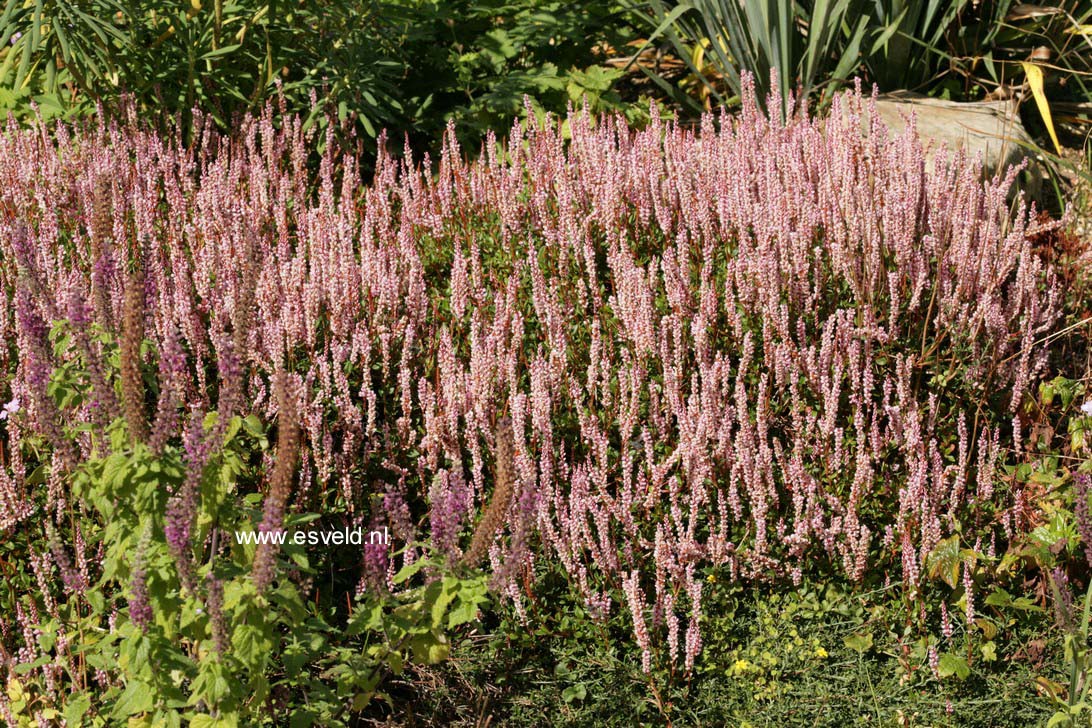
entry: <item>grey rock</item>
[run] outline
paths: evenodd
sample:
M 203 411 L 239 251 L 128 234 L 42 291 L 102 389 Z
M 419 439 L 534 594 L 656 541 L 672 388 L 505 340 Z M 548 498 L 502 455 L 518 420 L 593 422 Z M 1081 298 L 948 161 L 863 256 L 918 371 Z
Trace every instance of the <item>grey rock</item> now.
M 918 134 L 927 148 L 927 164 L 931 170 L 936 150 L 942 145 L 952 150 L 961 146 L 971 157 L 981 155 L 987 176 L 1028 159 L 1028 169 L 1023 181 L 1024 186 L 1033 197 L 1038 196 L 1044 171 L 1029 146 L 1035 144 L 1019 119 L 1014 101 L 955 102 L 928 97 L 908 91 L 901 91 L 879 96 L 876 102 L 876 112 L 882 121 L 895 133 L 902 133 L 912 112 L 916 114 L 916 126 Z M 863 123 L 868 127 L 867 110 Z

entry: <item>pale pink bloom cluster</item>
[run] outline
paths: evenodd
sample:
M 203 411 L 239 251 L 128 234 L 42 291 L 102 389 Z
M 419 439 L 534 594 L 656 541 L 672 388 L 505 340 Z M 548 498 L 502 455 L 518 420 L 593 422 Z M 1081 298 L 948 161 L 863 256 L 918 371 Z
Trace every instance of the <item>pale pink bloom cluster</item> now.
M 565 138 L 556 122 L 515 125 L 507 145 L 489 139 L 478 159 L 466 162 L 451 133 L 439 161 L 416 167 L 381 152 L 372 183 L 363 183 L 354 158 L 327 152 L 316 176 L 308 172 L 305 134 L 294 119 L 277 129 L 269 115 L 246 121 L 231 142 L 200 129 L 192 147 L 124 123 L 80 130 L 8 127 L 0 139 L 0 288 L 9 298 L 17 288 L 43 321 L 59 317 L 70 295 L 89 302 L 89 321 L 112 330 L 122 318 L 123 262 L 131 240 L 145 241 L 146 335 L 165 353 L 176 441 L 192 408 L 215 409 L 225 378 L 241 378 L 245 409 L 274 420 L 270 378 L 280 368 L 295 376 L 303 448 L 293 508 L 312 509 L 339 498 L 358 517 L 389 525 L 396 540 L 430 536 L 455 560 L 490 495 L 495 422 L 511 416 L 517 496 L 489 557 L 506 594 L 523 601 L 525 574 L 543 559 L 558 563 L 594 615 L 628 607 L 647 668 L 654 648 L 690 667 L 701 645 L 703 578 L 713 566 L 736 578 L 800 578 L 811 561 L 860 579 L 870 567 L 894 568 L 912 591 L 921 581 L 926 554 L 960 524 L 964 538 L 988 541 L 1021 528 L 1018 490 L 997 469 L 1012 431 L 1017 403 L 1045 362 L 1041 338 L 1058 317 L 1051 272 L 1030 248 L 1028 211 L 1011 214 L 1006 198 L 1013 174 L 983 183 L 974 161 L 942 156 L 931 174 L 915 134 L 862 133 L 860 92 L 838 99 L 828 120 L 767 118 L 749 99 L 739 115 L 705 116 L 698 130 L 656 120 L 639 132 L 617 119 L 570 114 Z M 5 422 L 10 458 L 0 477 L 0 528 L 29 517 L 27 486 L 14 452 L 26 428 L 40 429 L 43 412 L 25 352 L 3 348 L 0 366 L 15 378 L 0 398 L 21 403 Z M 27 340 L 9 306 L 1 306 L 0 341 Z M 25 225 L 29 252 L 18 266 L 11 242 Z

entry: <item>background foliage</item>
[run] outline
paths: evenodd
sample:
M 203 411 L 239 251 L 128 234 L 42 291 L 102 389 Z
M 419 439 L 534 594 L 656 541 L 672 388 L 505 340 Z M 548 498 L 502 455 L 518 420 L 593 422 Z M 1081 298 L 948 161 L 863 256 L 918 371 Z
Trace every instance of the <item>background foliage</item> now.
M 34 102 L 45 118 L 87 113 L 101 103 L 107 111 L 119 109 L 123 97 L 132 96 L 141 110 L 187 119 L 195 106 L 211 116 L 222 130 L 230 129 L 237 114 L 260 109 L 271 95 L 278 95 L 281 111 L 304 116 L 306 126 L 327 124 L 330 115 L 373 140 L 384 127 L 397 148 L 407 134 L 417 149 L 434 148 L 448 121 L 454 121 L 462 140 L 475 145 L 489 129 L 504 131 L 524 110 L 523 96 L 530 96 L 532 109 L 561 112 L 587 95 L 594 111 L 624 107 L 610 87 L 621 71 L 598 65 L 600 46 L 622 37 L 628 27 L 620 4 L 587 1 L 542 3 L 531 0 L 392 0 L 299 0 L 295 2 L 199 0 L 183 3 L 143 0 L 138 2 L 51 0 L 7 0 L 0 21 L 0 106 L 25 118 Z M 631 115 L 640 116 L 638 107 L 626 107 Z

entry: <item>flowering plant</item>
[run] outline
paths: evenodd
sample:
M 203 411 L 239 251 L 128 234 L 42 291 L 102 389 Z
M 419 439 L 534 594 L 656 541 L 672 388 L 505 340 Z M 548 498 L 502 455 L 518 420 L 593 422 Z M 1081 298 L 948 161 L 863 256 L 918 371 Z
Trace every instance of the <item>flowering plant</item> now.
M 47 144 L 41 131 L 9 127 L 0 142 L 0 288 L 15 304 L 0 310 L 0 368 L 24 407 L 4 429 L 11 460 L 0 473 L 0 524 L 8 530 L 67 527 L 74 504 L 96 498 L 74 478 L 92 462 L 105 485 L 130 442 L 148 481 L 97 497 L 98 514 L 157 512 L 145 558 L 135 562 L 137 622 L 153 623 L 141 599 L 163 585 L 154 571 L 170 559 L 183 592 L 214 603 L 221 598 L 207 578 L 217 529 L 255 503 L 251 526 L 274 529 L 302 514 L 334 512 L 355 523 L 384 524 L 401 543 L 428 543 L 450 569 L 483 565 L 493 588 L 527 618 L 538 563 L 556 566 L 591 616 L 627 618 L 644 669 L 692 669 L 701 651 L 706 569 L 732 580 L 800 580 L 806 568 L 861 581 L 874 569 L 917 598 L 930 575 L 946 574 L 967 592 L 966 619 L 975 616 L 968 552 L 990 557 L 1031 523 L 1024 482 L 1005 476 L 1006 459 L 1025 435 L 1019 406 L 1046 364 L 1045 339 L 1059 318 L 1054 266 L 1031 246 L 1034 212 L 1005 201 L 1016 172 L 983 181 L 978 164 L 940 154 L 931 173 L 913 129 L 894 137 L 878 126 L 861 135 L 862 94 L 839 97 L 830 119 L 761 113 L 749 88 L 739 117 L 706 115 L 699 130 L 654 119 L 644 131 L 574 111 L 563 130 L 553 119 L 514 126 L 505 145 L 491 138 L 476 161 L 465 161 L 452 131 L 436 165 L 381 154 L 373 182 L 363 185 L 355 158 L 329 146 L 313 183 L 306 170 L 308 135 L 297 119 L 275 127 L 271 113 L 245 121 L 232 141 L 200 127 L 193 144 L 147 131 L 138 121 L 59 129 Z M 417 548 L 391 559 L 365 549 L 351 556 L 352 592 L 389 588 L 390 573 L 418 562 Z M 93 542 L 72 526 L 69 591 L 118 571 Z M 246 560 L 253 600 L 272 599 L 278 555 L 263 551 Z M 6 643 L 33 651 L 32 617 L 1 611 Z M 150 524 L 132 514 L 129 549 Z M 54 569 L 35 542 L 43 584 Z M 273 628 L 266 626 L 253 655 L 261 660 Z M 275 419 L 277 448 L 259 444 Z M 50 324 L 65 320 L 62 338 L 49 339 Z M 10 656 L 3 664 L 10 673 L 28 661 Z M 236 605 L 225 582 L 223 604 Z
M 22 726 L 62 718 L 70 725 L 107 725 L 130 719 L 168 725 L 240 725 L 300 721 L 342 726 L 381 692 L 382 680 L 411 661 L 431 664 L 445 658 L 455 629 L 474 620 L 487 597 L 485 576 L 453 574 L 424 548 L 411 567 L 384 579 L 385 589 L 344 593 L 344 613 L 313 597 L 313 583 L 330 556 L 310 554 L 296 541 L 245 543 L 230 539 L 231 532 L 294 530 L 318 516 L 284 511 L 293 480 L 298 435 L 282 377 L 274 386 L 280 407 L 275 449 L 267 436 L 270 427 L 253 415 L 224 417 L 217 411 L 189 413 L 180 443 L 132 420 L 142 416 L 137 406 L 90 434 L 89 453 L 64 476 L 70 487 L 65 503 L 51 504 L 68 518 L 45 524 L 44 543 L 29 543 L 32 575 L 42 601 L 19 599 L 14 612 L 25 641 L 14 661 L 23 668 L 8 672 L 0 713 L 7 725 Z M 104 335 L 87 340 L 102 350 L 102 360 L 89 363 L 77 349 L 62 370 L 50 376 L 50 398 L 62 410 L 81 406 L 95 396 L 93 381 L 109 385 L 115 377 L 111 362 L 134 354 Z M 120 367 L 122 403 L 144 400 L 140 364 Z M 62 357 L 75 346 L 72 324 L 61 321 L 51 331 L 52 350 Z M 283 699 L 298 690 L 312 697 L 304 706 Z M 60 572 L 60 589 L 51 588 L 46 580 L 53 566 Z M 87 543 L 97 544 L 98 563 L 87 561 Z M 267 496 L 246 490 L 266 480 Z M 21 591 L 32 585 L 13 581 Z

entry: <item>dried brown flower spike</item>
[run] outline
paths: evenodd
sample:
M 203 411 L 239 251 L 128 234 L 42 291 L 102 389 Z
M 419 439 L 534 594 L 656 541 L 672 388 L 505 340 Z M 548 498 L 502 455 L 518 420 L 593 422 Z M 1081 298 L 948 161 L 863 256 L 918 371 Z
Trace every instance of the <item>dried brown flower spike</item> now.
M 103 273 L 103 265 L 109 257 L 110 239 L 112 232 L 112 216 L 113 212 L 111 182 L 105 177 L 100 177 L 95 184 L 92 197 L 92 210 L 90 230 L 90 262 L 94 269 L 91 277 L 92 301 L 98 323 L 108 330 L 115 331 L 109 296 L 109 291 Z
M 147 442 L 149 433 L 144 408 L 145 393 L 141 371 L 141 346 L 144 336 L 144 311 L 145 307 L 143 257 L 139 242 L 134 252 L 131 270 L 127 277 L 124 293 L 122 331 L 120 342 L 121 361 L 120 365 L 121 373 L 124 414 L 131 436 L 135 441 Z
M 275 532 L 283 528 L 284 516 L 291 491 L 300 443 L 300 432 L 294 398 L 287 390 L 286 374 L 279 370 L 273 378 L 273 395 L 278 404 L 278 436 L 276 457 L 270 479 L 270 486 L 264 502 L 263 520 L 259 527 L 259 532 Z M 275 565 L 274 561 L 277 545 L 264 541 L 259 545 L 252 568 L 253 582 L 260 593 L 273 581 Z
M 486 555 L 496 533 L 502 525 L 512 500 L 515 489 L 515 481 L 513 467 L 514 445 L 511 421 L 507 415 L 498 422 L 495 437 L 494 493 L 472 537 L 471 543 L 462 560 L 463 565 L 477 566 Z

